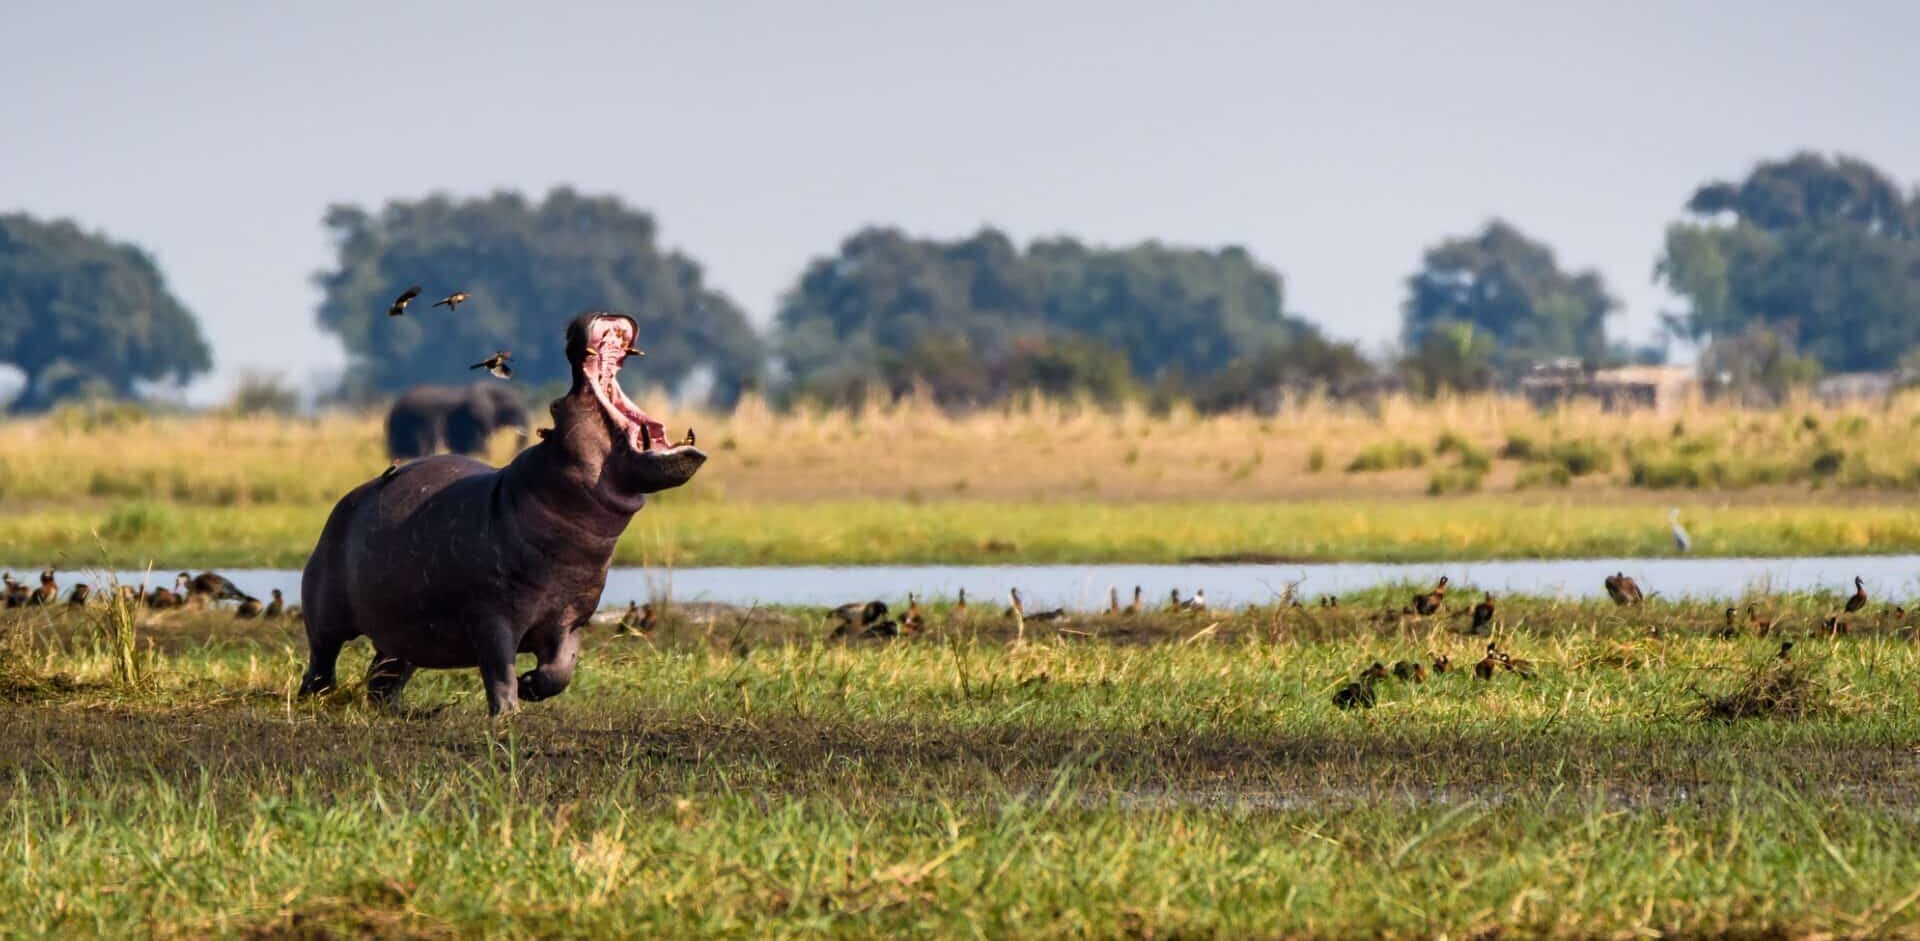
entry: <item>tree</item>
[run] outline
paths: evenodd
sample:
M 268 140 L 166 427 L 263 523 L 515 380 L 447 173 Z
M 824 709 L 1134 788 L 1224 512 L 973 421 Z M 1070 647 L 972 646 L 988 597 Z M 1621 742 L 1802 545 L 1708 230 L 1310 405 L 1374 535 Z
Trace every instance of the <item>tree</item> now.
M 725 404 L 759 380 L 763 347 L 740 309 L 724 296 L 705 287 L 698 263 L 657 246 L 655 220 L 611 197 L 589 197 L 558 187 L 536 205 L 515 192 L 459 201 L 440 196 L 390 203 L 376 215 L 354 206 L 332 206 L 324 220 L 338 251 L 337 268 L 315 275 L 325 294 L 319 313 L 320 326 L 341 336 L 350 356 L 349 384 L 390 393 L 417 383 L 470 381 L 469 366 L 499 348 L 512 351 L 517 380 L 533 386 L 567 379 L 561 325 L 584 309 L 608 310 L 632 316 L 639 326 L 638 345 L 649 354 L 628 372 L 674 387 L 704 369 L 712 371 L 714 399 Z M 403 317 L 386 317 L 387 306 L 401 291 L 417 283 L 427 290 Z M 472 296 L 455 310 L 431 307 L 433 301 L 458 289 Z
M 1317 331 L 1309 331 L 1290 341 L 1267 346 L 1231 362 L 1224 369 L 1200 382 L 1189 396 L 1202 411 L 1217 412 L 1249 407 L 1265 413 L 1275 412 L 1286 394 L 1322 393 L 1338 399 L 1372 392 L 1381 377 L 1353 343 L 1327 339 Z
M 142 383 L 184 382 L 211 369 L 210 351 L 192 314 L 170 293 L 154 260 L 139 247 L 85 231 L 69 220 L 43 222 L 23 214 L 0 215 L 0 362 L 15 366 L 26 376 L 23 390 L 10 406 L 14 412 L 40 411 L 63 399 L 94 395 L 139 398 Z
M 1893 180 L 1860 159 L 1801 153 L 1780 161 L 1761 163 L 1741 183 L 1713 182 L 1698 188 L 1686 205 L 1696 219 L 1670 225 L 1656 275 L 1689 303 L 1685 313 L 1667 315 L 1669 329 L 1698 343 L 1764 330 L 1833 371 L 1890 369 L 1920 338 L 1920 194 L 1906 200 Z
M 1444 358 L 1446 344 L 1457 342 L 1457 328 L 1471 326 L 1473 336 L 1492 342 L 1490 365 L 1509 376 L 1517 375 L 1536 362 L 1561 356 L 1597 360 L 1606 356 L 1605 319 L 1617 306 L 1597 272 L 1563 273 L 1550 247 L 1529 238 L 1505 221 L 1493 220 L 1477 235 L 1447 240 L 1426 251 L 1422 268 L 1408 279 L 1409 296 L 1403 308 L 1403 342 L 1407 349 Z M 1429 348 L 1429 339 L 1437 333 L 1453 338 Z
M 1169 375 L 1210 373 L 1239 356 L 1304 335 L 1311 328 L 1284 313 L 1281 278 L 1239 248 L 1208 250 L 1174 248 L 1151 242 L 1119 250 L 1090 247 L 1070 239 L 1043 240 L 1022 251 L 1005 235 L 990 228 L 953 242 L 912 238 L 895 229 L 868 228 L 846 239 L 835 256 L 812 262 L 785 298 L 777 319 L 778 349 L 797 388 L 842 388 L 869 380 L 890 361 L 921 356 L 931 343 L 951 361 L 1010 364 L 1042 337 L 1046 348 L 1077 363 L 1071 373 L 1108 389 L 1113 378 L 1094 365 L 1103 350 L 1119 352 L 1134 379 L 1155 380 Z M 1019 383 L 986 383 L 1011 392 Z

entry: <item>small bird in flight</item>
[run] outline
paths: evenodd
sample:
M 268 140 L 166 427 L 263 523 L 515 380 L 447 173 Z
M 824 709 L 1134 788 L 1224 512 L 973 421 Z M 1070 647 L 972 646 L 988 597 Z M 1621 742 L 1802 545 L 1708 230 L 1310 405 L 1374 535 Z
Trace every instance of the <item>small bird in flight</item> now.
M 409 288 L 396 298 L 387 312 L 389 317 L 395 317 L 403 315 L 408 304 L 421 294 L 422 290 L 420 286 L 416 285 Z
M 478 369 L 485 368 L 493 375 L 502 379 L 512 379 L 512 368 L 507 364 L 512 355 L 509 351 L 501 350 L 481 362 L 472 365 L 469 369 Z
M 433 307 L 446 306 L 451 310 L 457 310 L 458 305 L 468 300 L 470 296 L 467 292 L 457 291 L 444 298 L 434 304 Z

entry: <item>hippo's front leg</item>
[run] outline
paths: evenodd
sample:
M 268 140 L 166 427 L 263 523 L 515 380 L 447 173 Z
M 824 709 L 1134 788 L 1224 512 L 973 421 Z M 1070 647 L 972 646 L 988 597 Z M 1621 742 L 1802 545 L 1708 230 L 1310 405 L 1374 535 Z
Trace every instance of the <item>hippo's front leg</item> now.
M 520 696 L 528 702 L 543 700 L 559 694 L 569 685 L 577 663 L 580 646 L 580 631 L 561 624 L 548 629 L 547 637 L 529 637 L 529 649 L 536 655 L 537 667 L 519 677 L 518 686 Z
M 479 628 L 475 640 L 478 663 L 487 697 L 490 716 L 498 717 L 518 712 L 519 704 L 514 671 L 517 648 L 511 628 L 505 621 L 496 619 Z

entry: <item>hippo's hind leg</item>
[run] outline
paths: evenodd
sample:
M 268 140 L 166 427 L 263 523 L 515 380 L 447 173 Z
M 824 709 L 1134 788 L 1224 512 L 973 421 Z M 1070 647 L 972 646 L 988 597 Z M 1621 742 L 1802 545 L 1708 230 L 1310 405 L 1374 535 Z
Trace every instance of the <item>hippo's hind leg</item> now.
M 338 656 L 344 644 L 358 636 L 358 632 L 325 603 L 315 605 L 305 615 L 306 629 L 310 651 L 310 663 L 303 676 L 299 692 L 302 697 L 329 692 L 336 688 L 336 665 Z
M 367 694 L 370 702 L 376 705 L 390 708 L 397 707 L 401 693 L 416 669 L 414 665 L 397 657 L 392 656 L 376 649 L 373 659 L 369 665 L 366 677 Z
M 561 626 L 553 629 L 553 634 L 539 639 L 531 646 L 538 662 L 535 668 L 518 677 L 519 696 L 526 701 L 538 701 L 560 694 L 569 684 L 577 663 L 580 645 L 580 631 Z

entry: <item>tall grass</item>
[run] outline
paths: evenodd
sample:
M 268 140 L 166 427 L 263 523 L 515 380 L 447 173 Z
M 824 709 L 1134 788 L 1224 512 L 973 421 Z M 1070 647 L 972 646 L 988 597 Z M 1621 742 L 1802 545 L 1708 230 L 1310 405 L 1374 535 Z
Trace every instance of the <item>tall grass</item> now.
M 658 496 L 620 551 L 627 564 L 670 553 L 682 564 L 1173 560 L 1234 555 L 1299 559 L 1419 559 L 1641 554 L 1666 550 L 1664 507 L 1681 505 L 1700 552 L 1720 555 L 1911 551 L 1920 547 L 1920 520 L 1898 498 L 1920 483 L 1920 396 L 1903 396 L 1884 408 L 1747 410 L 1697 406 L 1675 415 L 1613 414 L 1576 406 L 1543 415 L 1516 401 L 1495 397 L 1385 402 L 1373 412 L 1308 400 L 1271 417 L 1102 410 L 1043 402 L 955 417 L 916 400 L 854 412 L 774 413 L 752 398 L 728 415 L 664 413 L 676 426 L 694 425 L 712 459 L 689 486 Z M 121 564 L 300 564 L 334 499 L 385 469 L 378 418 L 144 418 L 135 412 L 97 423 L 51 418 L 0 424 L 0 563 L 27 566 L 72 557 L 98 527 Z M 511 458 L 504 434 L 490 459 Z
M 1507 492 L 1538 466 L 1560 466 L 1583 487 L 1742 489 L 1756 487 L 1910 491 L 1920 486 L 1920 395 L 1904 395 L 1883 408 L 1828 409 L 1802 404 L 1773 412 L 1700 405 L 1663 417 L 1571 406 L 1544 415 L 1515 400 L 1495 397 L 1386 402 L 1373 411 L 1308 400 L 1270 417 L 1241 413 L 1207 416 L 1179 410 L 1159 416 L 1136 407 L 1111 411 L 1041 401 L 954 417 L 915 399 L 862 411 L 774 413 L 752 398 L 728 415 L 660 411 L 677 429 L 692 424 L 713 457 L 683 498 L 719 502 L 852 498 L 1152 501 L 1206 496 L 1232 499 L 1421 496 L 1427 483 L 1420 466 L 1444 459 L 1487 474 L 1484 489 Z M 327 503 L 386 467 L 378 416 L 301 419 L 213 417 L 131 419 L 98 426 L 50 418 L 0 423 L 0 495 L 11 505 L 132 501 L 199 506 Z M 497 463 L 510 457 L 510 439 L 502 434 L 491 456 Z

